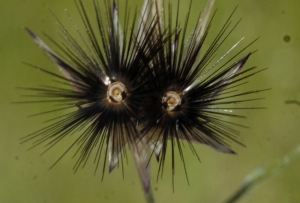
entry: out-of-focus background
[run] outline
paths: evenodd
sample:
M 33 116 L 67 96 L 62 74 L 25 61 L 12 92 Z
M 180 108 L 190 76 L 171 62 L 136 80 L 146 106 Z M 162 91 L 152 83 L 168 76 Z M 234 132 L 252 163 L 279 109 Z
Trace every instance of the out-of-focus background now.
M 247 129 L 238 129 L 242 132 L 239 140 L 248 146 L 245 148 L 233 143 L 232 147 L 239 155 L 225 155 L 201 145 L 195 147 L 201 159 L 200 164 L 189 149 L 185 149 L 185 158 L 190 185 L 188 186 L 181 161 L 176 159 L 175 180 L 175 192 L 172 191 L 171 161 L 167 160 L 163 177 L 156 182 L 157 164 L 152 161 L 152 184 L 157 202 L 173 203 L 224 202 L 241 184 L 246 175 L 257 167 L 267 166 L 277 161 L 300 144 L 300 106 L 293 104 L 285 104 L 286 100 L 300 100 L 300 44 L 299 37 L 300 1 L 296 0 L 277 1 L 267 0 L 229 0 L 223 1 L 219 0 L 216 4 L 217 12 L 207 43 L 215 36 L 233 9 L 238 6 L 233 18 L 234 23 L 242 18 L 241 23 L 219 51 L 223 53 L 242 37 L 245 37 L 244 45 L 256 38 L 261 37 L 249 50 L 258 50 L 247 63 L 247 67 L 256 66 L 269 69 L 249 79 L 248 89 L 256 89 L 273 88 L 256 96 L 267 98 L 249 105 L 267 107 L 265 110 L 251 110 L 240 112 L 249 118 L 240 122 L 251 127 Z M 7 203 L 53 203 L 136 202 L 145 202 L 136 170 L 131 157 L 122 177 L 122 170 L 118 169 L 109 174 L 107 168 L 102 182 L 101 170 L 94 176 L 94 166 L 91 164 L 74 174 L 72 168 L 76 160 L 69 154 L 53 168 L 48 170 L 69 144 L 64 142 L 61 149 L 55 148 L 41 156 L 42 146 L 28 151 L 30 143 L 20 144 L 19 139 L 43 126 L 40 117 L 26 118 L 31 114 L 47 110 L 47 105 L 35 104 L 23 105 L 10 103 L 22 100 L 22 91 L 15 87 L 34 86 L 52 81 L 42 73 L 23 64 L 23 61 L 57 72 L 56 68 L 32 40 L 24 30 L 25 25 L 44 38 L 43 31 L 59 41 L 58 28 L 55 21 L 48 8 L 69 28 L 73 29 L 65 10 L 66 8 L 78 26 L 82 26 L 73 0 L 37 0 L 7 1 L 1 0 L 0 5 L 0 168 L 0 202 Z M 286 202 L 293 203 L 300 202 L 300 175 L 299 170 L 300 160 L 297 160 L 278 174 L 261 183 L 242 198 L 239 202 L 244 203 L 254 202 L 279 203 Z M 196 0 L 192 4 L 190 25 L 194 25 L 199 14 L 205 4 L 204 0 Z M 180 18 L 183 25 L 189 3 L 188 1 L 180 1 Z M 141 6 L 142 0 L 128 0 L 130 7 Z M 85 1 L 93 16 L 92 0 Z

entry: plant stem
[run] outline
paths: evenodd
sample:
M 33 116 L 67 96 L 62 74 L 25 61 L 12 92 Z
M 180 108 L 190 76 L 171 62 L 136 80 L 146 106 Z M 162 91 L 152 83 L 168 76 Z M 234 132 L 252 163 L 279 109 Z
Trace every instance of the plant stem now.
M 148 192 L 148 194 L 146 194 L 146 199 L 147 203 L 155 203 L 156 202 L 154 196 L 151 185 Z
M 149 161 L 151 156 L 151 154 L 148 142 L 148 137 L 146 136 L 137 142 L 133 144 L 131 144 L 131 150 L 133 157 L 135 161 L 136 168 L 137 168 L 144 193 L 147 203 L 155 203 L 153 192 L 151 186 L 151 181 L 150 183 L 151 177 L 151 169 Z
M 288 155 L 284 156 L 281 160 L 276 163 L 271 165 L 271 166 L 263 168 L 263 167 L 258 168 L 253 171 L 248 175 L 246 177 L 243 184 L 242 185 L 227 201 L 224 202 L 227 203 L 233 203 L 237 201 L 238 199 L 244 195 L 251 189 L 256 185 L 260 183 L 263 180 L 275 174 L 285 167 L 289 165 L 291 162 L 300 157 L 300 146 L 298 146 L 295 150 L 291 151 Z

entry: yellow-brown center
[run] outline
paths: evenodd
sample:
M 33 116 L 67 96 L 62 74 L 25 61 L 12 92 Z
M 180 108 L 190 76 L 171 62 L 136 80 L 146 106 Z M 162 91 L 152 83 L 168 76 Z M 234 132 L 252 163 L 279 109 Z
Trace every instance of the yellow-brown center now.
M 176 108 L 181 105 L 181 99 L 178 93 L 177 93 L 173 91 L 168 91 L 164 96 L 162 99 L 162 103 L 165 104 L 166 104 L 166 110 L 168 111 L 172 111 Z
M 112 102 L 116 103 L 120 103 L 125 100 L 126 94 L 126 89 L 123 83 L 119 82 L 115 82 L 108 85 L 107 94 L 108 99 Z

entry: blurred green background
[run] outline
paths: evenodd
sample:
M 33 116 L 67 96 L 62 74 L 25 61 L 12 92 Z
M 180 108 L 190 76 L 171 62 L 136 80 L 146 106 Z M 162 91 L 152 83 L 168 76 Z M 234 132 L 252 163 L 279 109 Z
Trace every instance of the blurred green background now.
M 167 161 L 163 178 L 156 182 L 157 164 L 152 161 L 152 184 L 157 202 L 173 203 L 224 202 L 241 184 L 246 175 L 254 169 L 261 166 L 268 166 L 282 157 L 300 144 L 299 130 L 300 107 L 294 104 L 286 105 L 285 100 L 300 100 L 300 53 L 300 43 L 299 38 L 300 0 L 251 0 L 219 0 L 216 4 L 217 12 L 210 35 L 214 37 L 234 8 L 238 5 L 238 9 L 233 18 L 235 22 L 242 17 L 242 21 L 226 43 L 225 49 L 221 49 L 219 53 L 224 53 L 230 46 L 244 36 L 244 45 L 256 38 L 261 37 L 249 50 L 258 50 L 247 63 L 247 67 L 256 66 L 269 69 L 252 78 L 246 89 L 272 88 L 272 90 L 258 95 L 266 98 L 265 100 L 253 102 L 252 106 L 266 106 L 267 110 L 254 110 L 242 112 L 249 118 L 241 122 L 252 128 L 240 130 L 242 134 L 239 140 L 246 144 L 246 149 L 233 143 L 233 148 L 239 155 L 225 155 L 200 145 L 195 147 L 201 159 L 200 164 L 188 149 L 184 150 L 190 185 L 187 184 L 181 161 L 176 161 L 175 182 L 175 193 L 172 192 L 172 181 L 170 161 Z M 14 87 L 35 86 L 51 80 L 42 73 L 23 64 L 23 61 L 58 72 L 55 67 L 24 30 L 25 25 L 41 36 L 44 31 L 59 42 L 58 28 L 48 8 L 68 27 L 72 27 L 64 10 L 66 8 L 80 28 L 80 20 L 73 0 L 36 0 L 8 1 L 0 0 L 0 111 L 1 115 L 0 128 L 0 203 L 52 203 L 136 202 L 144 202 L 143 193 L 133 161 L 129 155 L 129 163 L 125 168 L 125 178 L 123 179 L 121 170 L 117 169 L 110 174 L 106 173 L 102 182 L 100 171 L 94 176 L 94 166 L 91 164 L 74 174 L 72 170 L 75 160 L 69 154 L 53 168 L 48 170 L 69 144 L 63 142 L 61 150 L 53 149 L 41 157 L 42 147 L 27 151 L 31 143 L 19 144 L 20 138 L 40 128 L 43 120 L 39 117 L 27 118 L 28 115 L 46 110 L 48 106 L 39 104 L 23 105 L 10 104 L 11 102 L 20 101 L 22 92 Z M 258 202 L 267 203 L 300 202 L 300 175 L 299 171 L 300 159 L 291 164 L 280 173 L 263 182 L 240 200 L 241 203 Z M 194 0 L 191 12 L 191 25 L 196 24 L 196 19 L 205 4 L 204 0 Z M 182 25 L 190 1 L 181 1 L 181 19 Z M 130 7 L 141 6 L 142 0 L 129 0 Z M 90 6 L 92 1 L 86 0 L 86 4 Z

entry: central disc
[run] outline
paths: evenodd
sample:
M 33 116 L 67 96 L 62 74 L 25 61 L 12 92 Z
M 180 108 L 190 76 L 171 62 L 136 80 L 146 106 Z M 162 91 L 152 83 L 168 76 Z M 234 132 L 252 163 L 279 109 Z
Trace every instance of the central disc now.
M 162 99 L 162 103 L 166 105 L 163 106 L 165 106 L 167 111 L 172 111 L 177 107 L 181 105 L 181 99 L 179 95 L 175 92 L 171 91 L 168 91 L 164 96 Z
M 123 83 L 119 82 L 115 82 L 110 84 L 109 83 L 107 91 L 107 95 L 110 101 L 117 103 L 121 103 L 126 97 L 126 89 Z

